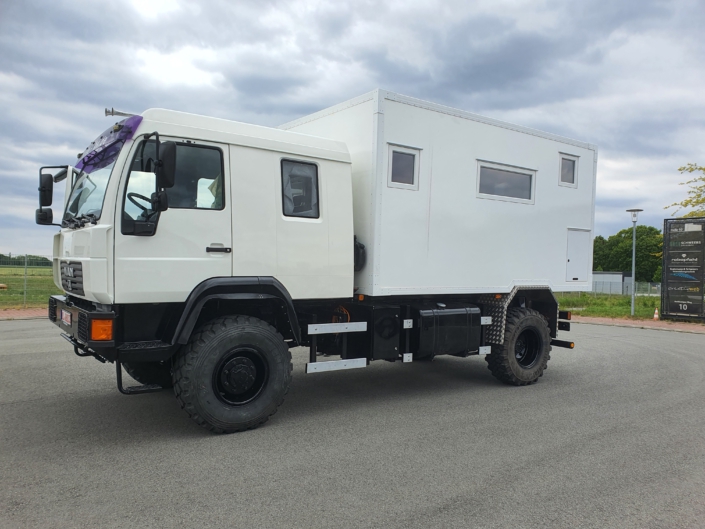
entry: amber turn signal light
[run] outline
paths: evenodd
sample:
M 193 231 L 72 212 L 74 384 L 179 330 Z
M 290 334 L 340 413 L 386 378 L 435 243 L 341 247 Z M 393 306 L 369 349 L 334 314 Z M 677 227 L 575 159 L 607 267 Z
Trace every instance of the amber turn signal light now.
M 91 341 L 113 341 L 113 319 L 93 319 L 91 322 Z

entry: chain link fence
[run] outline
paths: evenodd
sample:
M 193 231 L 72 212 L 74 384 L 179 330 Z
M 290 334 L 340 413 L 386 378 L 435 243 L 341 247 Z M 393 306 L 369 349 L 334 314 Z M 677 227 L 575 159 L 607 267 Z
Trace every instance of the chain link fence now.
M 602 281 L 594 281 L 592 292 L 602 294 L 631 296 L 632 290 L 632 285 L 631 281 L 620 282 Z M 647 282 L 636 282 L 636 296 L 661 296 L 661 283 Z
M 631 297 L 632 289 L 632 285 L 631 281 L 620 282 L 604 281 L 594 281 L 592 290 L 587 292 L 556 292 L 555 295 L 566 295 L 589 296 L 595 297 L 599 295 Z M 637 297 L 661 297 L 661 283 L 651 282 L 637 282 L 635 286 Z
M 52 256 L 8 253 L 10 254 L 0 254 L 0 310 L 5 309 L 33 308 L 46 307 L 49 295 L 62 293 L 54 284 L 52 272 Z

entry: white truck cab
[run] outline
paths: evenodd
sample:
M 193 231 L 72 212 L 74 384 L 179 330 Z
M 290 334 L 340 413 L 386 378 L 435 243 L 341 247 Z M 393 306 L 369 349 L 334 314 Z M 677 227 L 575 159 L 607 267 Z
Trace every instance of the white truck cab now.
M 182 407 L 202 426 L 221 433 L 253 428 L 266 421 L 283 400 L 291 378 L 291 346 L 309 346 L 307 373 L 362 367 L 379 358 L 404 363 L 444 355 L 484 355 L 494 376 L 514 386 L 534 383 L 543 373 L 552 346 L 572 347 L 573 343 L 557 340 L 558 330 L 569 330 L 569 313 L 559 312 L 552 290 L 589 290 L 597 150 L 594 146 L 378 90 L 275 129 L 161 109 L 127 117 L 105 131 L 80 154 L 77 166 L 41 167 L 39 224 L 53 224 L 52 185 L 66 178 L 67 198 L 53 245 L 54 281 L 66 294 L 49 299 L 49 316 L 79 355 L 115 363 L 119 390 L 128 395 L 173 387 Z M 124 388 L 122 367 L 143 386 Z M 320 359 L 322 353 L 340 360 Z

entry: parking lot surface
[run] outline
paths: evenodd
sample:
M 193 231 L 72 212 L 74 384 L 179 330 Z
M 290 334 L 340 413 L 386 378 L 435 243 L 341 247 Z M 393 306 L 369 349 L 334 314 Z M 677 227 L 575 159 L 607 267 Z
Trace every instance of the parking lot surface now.
M 537 385 L 519 388 L 504 385 L 493 379 L 482 358 L 439 357 L 435 361 L 408 364 L 376 362 L 366 369 L 304 375 L 307 350 L 294 349 L 294 380 L 280 411 L 258 430 L 232 435 L 214 435 L 200 428 L 181 411 L 170 391 L 126 397 L 116 391 L 114 367 L 77 356 L 47 320 L 0 321 L 0 527 L 193 527 L 244 528 L 337 527 L 442 528 L 604 527 L 637 528 L 705 527 L 705 339 L 703 335 L 580 324 L 560 337 L 576 341 L 576 350 L 554 349 L 548 369 Z

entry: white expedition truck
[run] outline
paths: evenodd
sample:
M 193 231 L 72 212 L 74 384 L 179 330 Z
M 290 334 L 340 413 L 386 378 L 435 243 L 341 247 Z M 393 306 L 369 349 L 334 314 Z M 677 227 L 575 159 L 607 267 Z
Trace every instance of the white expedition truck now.
M 595 146 L 377 89 L 365 95 L 274 129 L 161 109 L 127 117 L 104 132 L 81 153 L 76 166 L 41 167 L 37 223 L 61 226 L 53 241 L 53 280 L 66 294 L 49 298 L 48 315 L 79 355 L 115 363 L 119 391 L 130 395 L 172 387 L 181 406 L 199 424 L 215 432 L 241 431 L 263 424 L 281 405 L 292 377 L 291 347 L 310 347 L 306 373 L 365 367 L 373 360 L 408 362 L 430 360 L 439 355 L 484 356 L 493 375 L 506 384 L 529 385 L 543 375 L 552 345 L 573 348 L 572 342 L 557 340 L 557 332 L 570 329 L 570 313 L 560 311 L 553 292 L 590 290 L 597 150 Z M 60 224 L 54 224 L 51 208 L 53 184 L 66 179 L 66 197 Z M 123 388 L 122 367 L 143 386 Z

